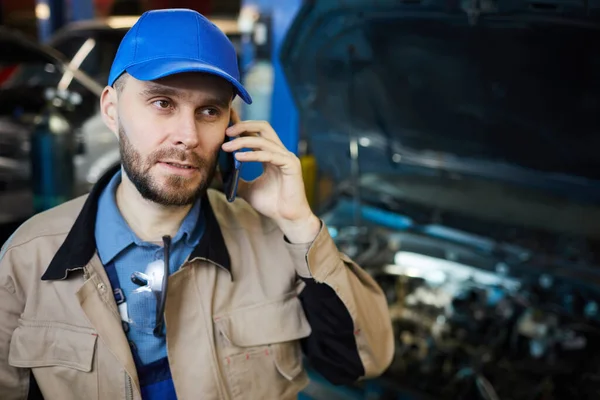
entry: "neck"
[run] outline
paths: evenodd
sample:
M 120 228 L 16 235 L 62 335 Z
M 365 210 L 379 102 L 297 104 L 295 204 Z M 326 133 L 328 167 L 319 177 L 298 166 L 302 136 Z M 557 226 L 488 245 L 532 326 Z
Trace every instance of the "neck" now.
M 116 203 L 124 219 L 135 234 L 143 241 L 162 243 L 162 238 L 164 235 L 175 236 L 180 227 L 183 220 L 191 208 L 192 205 L 167 207 L 150 201 L 143 198 L 123 170 L 122 175 L 122 180 L 117 189 L 116 194 Z

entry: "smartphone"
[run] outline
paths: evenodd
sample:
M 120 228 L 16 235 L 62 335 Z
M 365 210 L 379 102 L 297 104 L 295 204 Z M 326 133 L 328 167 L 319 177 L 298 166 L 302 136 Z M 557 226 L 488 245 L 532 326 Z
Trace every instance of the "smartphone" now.
M 231 152 L 226 152 L 220 149 L 219 158 L 219 167 L 223 183 L 223 189 L 227 199 L 229 202 L 233 202 L 236 198 L 242 163 L 234 158 L 237 151 Z M 236 138 L 226 136 L 226 142 Z M 229 127 L 233 124 L 230 122 Z

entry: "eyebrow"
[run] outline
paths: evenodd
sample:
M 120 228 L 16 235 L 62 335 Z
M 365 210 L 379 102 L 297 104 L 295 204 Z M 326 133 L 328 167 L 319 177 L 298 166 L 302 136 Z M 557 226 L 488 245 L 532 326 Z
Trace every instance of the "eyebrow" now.
M 227 109 L 229 106 L 229 98 L 217 97 L 207 97 L 203 102 L 207 104 L 213 105 L 223 109 Z
M 151 82 L 148 82 L 143 90 L 140 91 L 140 95 L 143 97 L 165 96 L 174 97 L 180 97 L 180 93 L 178 90 Z
M 160 96 L 164 96 L 177 98 L 186 97 L 182 95 L 182 91 L 166 86 L 162 85 L 152 82 L 148 82 L 143 90 L 140 91 L 140 95 L 147 98 L 152 97 Z M 203 99 L 202 103 L 207 104 L 213 105 L 217 106 L 221 108 L 228 108 L 231 97 L 229 94 L 227 97 L 223 96 L 213 96 L 212 95 Z

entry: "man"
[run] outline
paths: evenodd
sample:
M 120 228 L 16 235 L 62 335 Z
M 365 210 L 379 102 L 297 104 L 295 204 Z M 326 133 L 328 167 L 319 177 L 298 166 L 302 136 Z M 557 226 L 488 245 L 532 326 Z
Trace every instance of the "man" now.
M 392 330 L 383 293 L 370 276 L 337 250 L 322 221 L 312 213 L 305 196 L 299 160 L 284 147 L 268 122 L 238 120 L 230 105 L 235 95 L 250 103 L 250 96 L 240 83 L 235 50 L 224 34 L 200 14 L 189 10 L 163 10 L 144 13 L 122 41 L 101 99 L 101 110 L 105 123 L 119 138 L 123 166 L 102 177 L 90 194 L 33 217 L 17 230 L 0 255 L 0 398 L 4 400 L 38 398 L 53 399 L 292 399 L 307 384 L 302 355 L 332 383 L 345 384 L 380 374 L 391 362 L 393 347 Z M 243 162 L 262 161 L 265 171 L 256 181 L 240 183 L 240 198 L 230 204 L 220 192 L 207 188 L 215 171 L 219 151 L 231 152 L 245 148 L 234 156 Z

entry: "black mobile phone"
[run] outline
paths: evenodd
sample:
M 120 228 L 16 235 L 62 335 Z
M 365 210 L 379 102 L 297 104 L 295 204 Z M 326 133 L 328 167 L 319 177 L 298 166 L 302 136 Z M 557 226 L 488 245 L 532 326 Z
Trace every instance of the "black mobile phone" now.
M 219 167 L 223 183 L 223 189 L 227 199 L 230 203 L 234 201 L 237 194 L 238 185 L 241 171 L 242 163 L 236 159 L 234 155 L 238 151 L 230 152 L 226 152 L 221 149 L 219 153 Z M 224 140 L 229 141 L 235 139 L 227 136 Z M 233 124 L 230 122 L 229 127 Z

